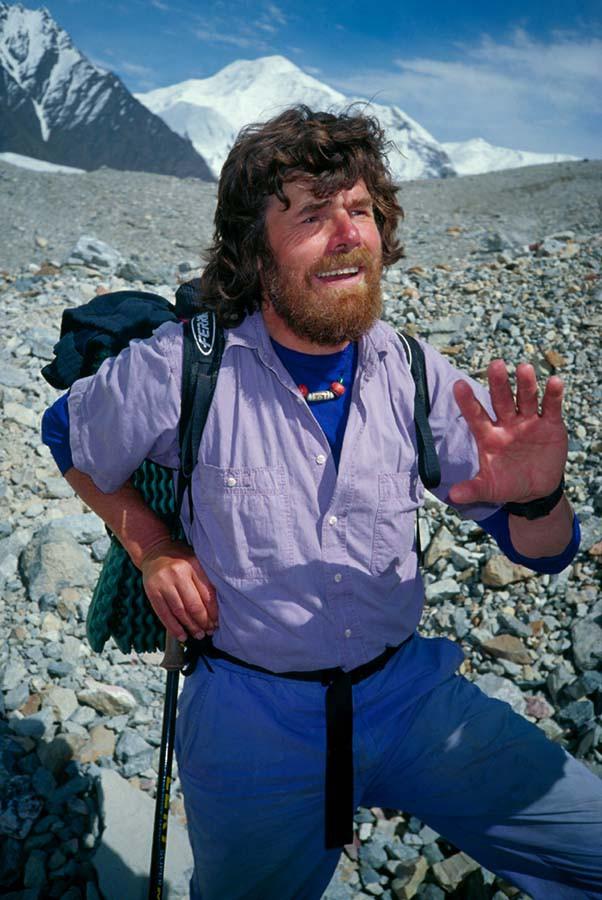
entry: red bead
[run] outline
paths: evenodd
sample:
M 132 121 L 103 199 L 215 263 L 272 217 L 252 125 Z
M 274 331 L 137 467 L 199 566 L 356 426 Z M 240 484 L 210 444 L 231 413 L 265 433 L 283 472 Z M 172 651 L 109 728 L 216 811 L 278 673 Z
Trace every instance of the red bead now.
M 309 391 L 308 387 L 304 384 L 300 384 L 298 387 L 300 392 L 304 398 L 307 398 Z
M 337 398 L 338 397 L 343 395 L 345 391 L 345 388 L 343 384 L 339 382 L 331 382 L 330 388 Z

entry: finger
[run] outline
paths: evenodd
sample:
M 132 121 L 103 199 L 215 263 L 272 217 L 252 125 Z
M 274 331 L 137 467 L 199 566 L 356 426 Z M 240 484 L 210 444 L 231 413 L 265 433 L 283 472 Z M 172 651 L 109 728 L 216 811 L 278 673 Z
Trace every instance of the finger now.
M 542 415 L 551 421 L 558 422 L 562 422 L 562 404 L 564 392 L 564 385 L 561 379 L 557 376 L 551 376 L 547 382 L 542 401 Z
M 181 589 L 183 588 L 172 585 L 162 594 L 171 614 L 180 623 L 180 629 L 184 628 L 188 635 L 197 636 L 204 636 L 204 630 L 203 626 L 198 624 L 188 609 L 188 603 L 183 600 L 182 593 L 186 593 Z
M 206 578 L 205 574 L 199 575 L 197 568 L 193 566 L 192 576 L 193 582 L 204 603 L 205 608 L 212 623 L 216 627 L 218 623 L 219 610 L 217 600 L 217 593 L 215 587 Z
M 457 483 L 450 488 L 449 493 L 449 497 L 452 502 L 456 504 L 467 504 L 481 502 L 491 502 L 483 480 L 477 478 Z
M 516 370 L 517 394 L 517 406 L 519 414 L 529 417 L 536 416 L 539 410 L 538 403 L 538 389 L 536 376 L 534 366 L 524 363 L 518 366 Z
M 201 631 L 211 633 L 215 630 L 215 625 L 207 609 L 207 605 L 206 598 L 208 593 L 206 588 L 201 585 L 201 591 L 192 577 L 188 583 L 182 586 L 180 590 L 180 597 L 185 613 L 193 624 L 194 628 L 194 636 Z
M 187 635 L 181 624 L 172 613 L 168 605 L 162 598 L 153 600 L 149 597 L 152 606 L 156 614 L 167 631 L 182 643 L 187 639 Z
M 454 383 L 453 388 L 454 397 L 462 415 L 472 432 L 477 437 L 493 425 L 493 423 L 487 412 L 477 399 L 470 385 L 465 381 L 460 380 Z
M 516 407 L 507 369 L 503 360 L 497 359 L 490 363 L 487 370 L 490 394 L 494 412 L 498 421 L 507 421 L 516 417 Z

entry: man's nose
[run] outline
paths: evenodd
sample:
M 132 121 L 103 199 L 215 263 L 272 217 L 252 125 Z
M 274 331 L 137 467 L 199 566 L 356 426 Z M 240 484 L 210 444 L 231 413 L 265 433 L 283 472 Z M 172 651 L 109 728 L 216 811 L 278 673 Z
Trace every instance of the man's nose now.
M 354 248 L 360 245 L 361 240 L 359 231 L 354 220 L 347 211 L 336 212 L 333 218 L 333 225 L 331 237 L 329 243 L 329 252 L 333 253 L 346 251 Z

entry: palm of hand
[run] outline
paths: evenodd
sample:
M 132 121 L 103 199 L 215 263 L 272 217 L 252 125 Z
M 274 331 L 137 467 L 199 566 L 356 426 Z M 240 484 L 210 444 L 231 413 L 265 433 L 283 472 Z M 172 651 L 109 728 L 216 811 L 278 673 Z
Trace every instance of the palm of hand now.
M 560 483 L 567 457 L 568 439 L 561 412 L 563 386 L 559 378 L 549 378 L 544 394 L 540 413 L 537 398 L 537 383 L 532 366 L 523 364 L 516 369 L 517 392 L 514 398 L 504 362 L 496 359 L 489 367 L 488 372 L 490 392 L 496 420 L 492 420 L 483 408 L 466 382 L 458 382 L 453 386 L 456 401 L 474 436 L 479 454 L 479 472 L 473 479 L 459 483 L 450 489 L 450 500 L 459 503 L 484 502 L 488 503 L 525 502 L 549 495 Z

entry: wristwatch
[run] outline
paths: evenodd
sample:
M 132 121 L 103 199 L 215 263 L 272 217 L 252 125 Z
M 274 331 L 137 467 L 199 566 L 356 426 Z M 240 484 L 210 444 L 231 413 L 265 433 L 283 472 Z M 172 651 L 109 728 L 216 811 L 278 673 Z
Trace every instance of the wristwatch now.
M 565 485 L 564 476 L 563 476 L 559 485 L 551 494 L 545 497 L 532 500 L 526 503 L 520 503 L 508 502 L 502 507 L 511 514 L 531 520 L 547 516 L 560 500 L 563 494 Z

